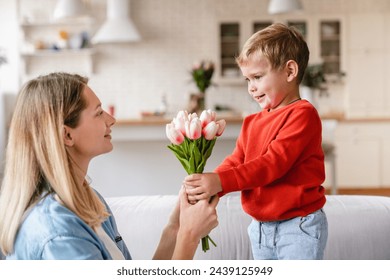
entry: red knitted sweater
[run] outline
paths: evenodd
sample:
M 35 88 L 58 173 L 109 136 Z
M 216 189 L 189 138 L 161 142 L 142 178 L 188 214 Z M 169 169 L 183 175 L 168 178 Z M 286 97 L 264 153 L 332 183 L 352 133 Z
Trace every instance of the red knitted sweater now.
M 219 195 L 223 195 L 230 192 L 241 191 L 241 199 L 244 211 L 258 221 L 274 221 L 287 219 L 299 216 L 304 216 L 323 207 L 326 201 L 324 189 L 322 185 L 325 178 L 324 157 L 321 145 L 322 139 L 322 130 L 321 121 L 315 108 L 307 101 L 301 100 L 271 112 L 264 110 L 259 113 L 251 115 L 245 118 L 233 153 L 229 156 L 214 171 L 219 174 L 223 190 Z

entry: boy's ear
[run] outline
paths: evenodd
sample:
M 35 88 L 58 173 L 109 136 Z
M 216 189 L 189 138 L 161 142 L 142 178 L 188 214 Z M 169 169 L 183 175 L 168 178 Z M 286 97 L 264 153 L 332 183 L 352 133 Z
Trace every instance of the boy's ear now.
M 287 80 L 289 82 L 290 82 L 296 79 L 298 75 L 298 71 L 299 71 L 297 62 L 293 60 L 289 60 L 286 64 Z
M 73 141 L 71 133 L 71 129 L 67 126 L 65 124 L 64 128 L 64 132 L 63 136 L 64 138 L 64 142 L 66 146 L 70 147 L 74 145 L 74 141 Z

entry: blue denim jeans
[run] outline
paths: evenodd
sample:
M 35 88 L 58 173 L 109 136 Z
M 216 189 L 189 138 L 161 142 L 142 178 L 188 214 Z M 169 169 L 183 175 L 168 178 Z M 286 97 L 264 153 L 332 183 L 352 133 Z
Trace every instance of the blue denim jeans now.
M 254 259 L 273 260 L 277 259 L 284 260 L 290 259 L 299 260 L 309 259 L 314 260 L 323 259 L 324 252 L 328 235 L 328 225 L 326 215 L 324 211 L 321 209 L 303 217 L 298 217 L 286 220 L 273 222 L 261 222 L 253 220 L 248 228 L 248 232 L 252 247 L 252 251 Z

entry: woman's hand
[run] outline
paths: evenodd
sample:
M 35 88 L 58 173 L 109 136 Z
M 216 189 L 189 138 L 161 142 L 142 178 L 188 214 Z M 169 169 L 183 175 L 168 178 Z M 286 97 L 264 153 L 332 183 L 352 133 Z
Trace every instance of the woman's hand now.
M 201 238 L 206 236 L 210 231 L 218 225 L 217 213 L 216 208 L 219 200 L 219 196 L 215 196 L 210 200 L 200 200 L 195 204 L 191 204 L 188 202 L 187 195 L 183 194 L 181 198 L 180 209 L 180 227 L 179 232 L 184 232 L 189 235 L 190 238 L 192 238 L 198 242 Z
M 159 244 L 153 259 L 192 259 L 198 246 L 200 239 L 204 237 L 214 228 L 218 225 L 218 223 L 216 207 L 219 201 L 219 197 L 215 196 L 210 200 L 202 200 L 195 204 L 190 204 L 186 193 L 183 186 L 179 194 L 179 200 L 171 214 L 167 225 L 164 230 Z
M 187 196 L 185 192 L 181 192 L 180 197 L 180 227 L 177 235 L 176 246 L 172 259 L 192 259 L 198 246 L 200 239 L 208 235 L 210 231 L 218 225 L 218 223 L 216 207 L 219 201 L 219 197 L 215 196 L 210 200 L 202 200 L 194 204 L 189 203 Z

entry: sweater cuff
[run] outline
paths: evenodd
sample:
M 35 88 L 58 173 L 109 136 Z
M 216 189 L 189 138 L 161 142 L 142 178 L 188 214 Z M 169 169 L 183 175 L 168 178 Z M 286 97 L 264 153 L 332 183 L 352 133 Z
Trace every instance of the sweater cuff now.
M 226 170 L 217 172 L 217 173 L 219 176 L 221 184 L 222 190 L 218 195 L 221 196 L 228 193 L 236 191 L 239 191 L 238 184 L 236 179 L 235 172 L 233 168 Z

